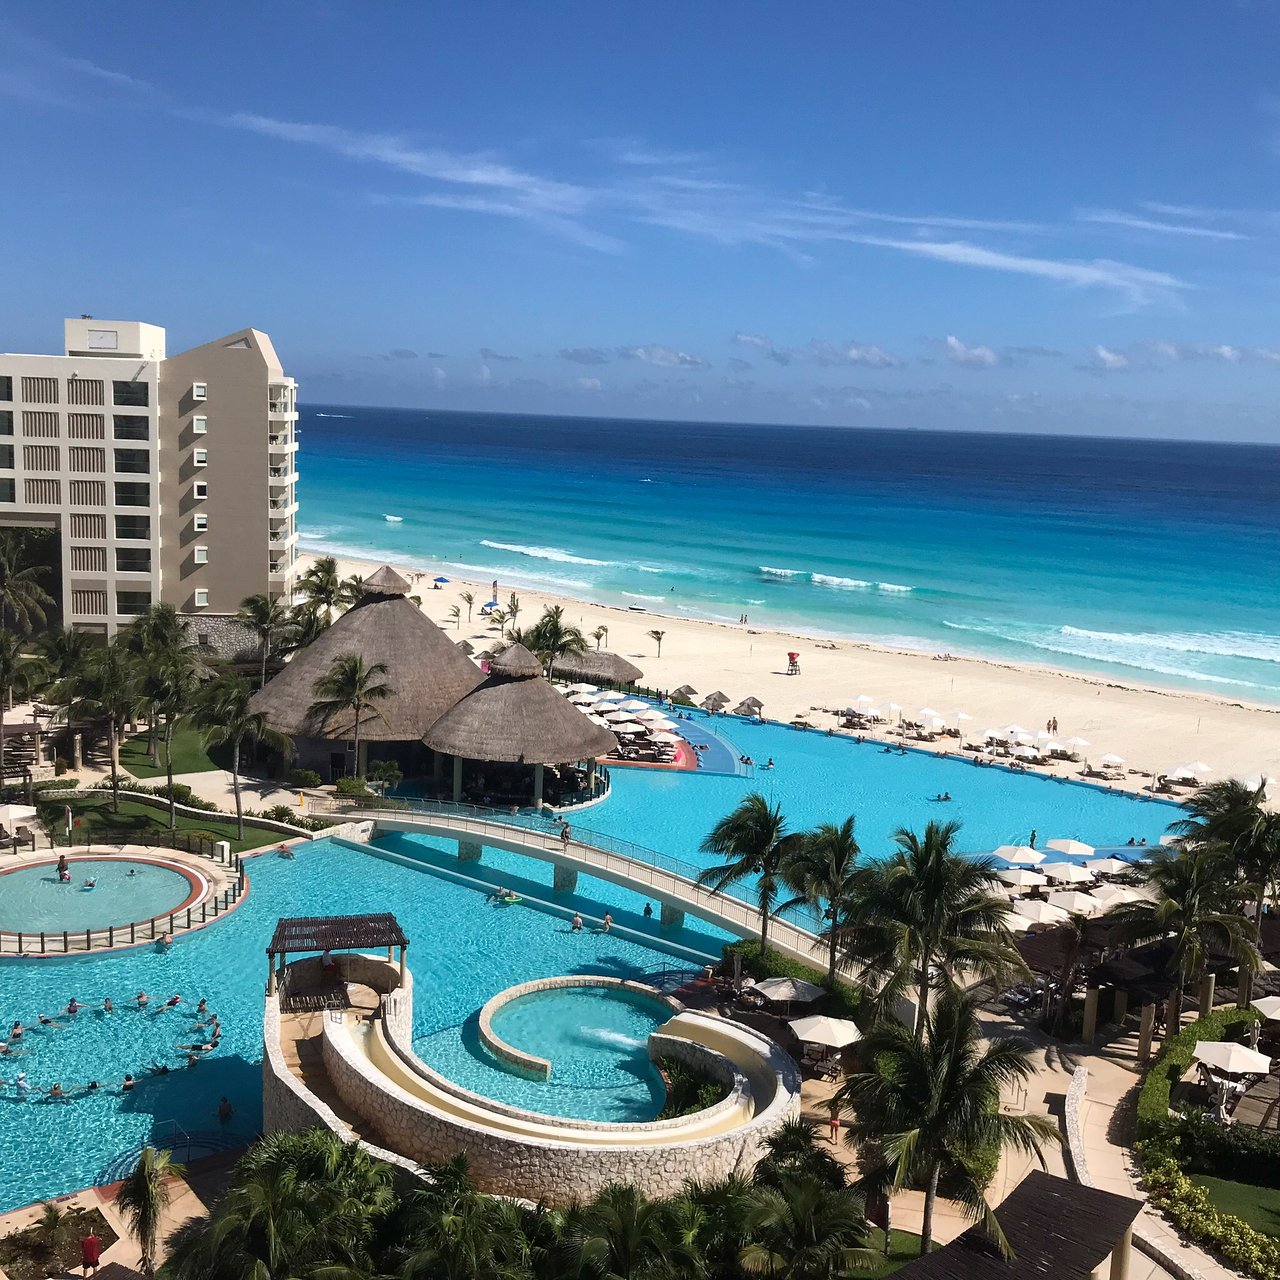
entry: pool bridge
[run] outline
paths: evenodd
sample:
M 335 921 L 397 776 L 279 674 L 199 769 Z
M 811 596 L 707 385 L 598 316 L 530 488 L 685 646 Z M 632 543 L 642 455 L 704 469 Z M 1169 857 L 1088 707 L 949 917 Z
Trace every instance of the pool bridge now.
M 410 806 L 342 805 L 341 815 L 350 822 L 374 822 L 376 830 L 421 834 L 457 842 L 460 861 L 479 861 L 485 845 L 553 864 L 553 889 L 572 894 L 581 873 L 646 894 L 660 902 L 662 925 L 677 928 L 688 913 L 746 938 L 759 937 L 762 913 L 755 906 L 734 896 L 715 892 L 697 883 L 698 867 L 654 850 L 598 832 L 572 827 L 567 841 L 560 830 L 534 824 L 540 820 L 516 815 L 505 821 L 491 811 L 469 811 L 463 806 L 420 802 Z M 804 963 L 821 965 L 826 946 L 816 934 L 793 919 L 771 914 L 769 924 L 770 946 Z

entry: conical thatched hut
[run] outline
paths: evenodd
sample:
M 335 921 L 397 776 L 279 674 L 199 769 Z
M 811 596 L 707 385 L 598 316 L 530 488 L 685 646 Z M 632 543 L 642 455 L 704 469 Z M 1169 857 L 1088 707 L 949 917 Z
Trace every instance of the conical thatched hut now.
M 619 655 L 608 651 L 589 650 L 579 654 L 566 654 L 556 659 L 553 674 L 558 678 L 623 685 L 634 684 L 643 677 L 643 671 Z
M 361 756 L 369 743 L 375 758 L 396 758 L 406 774 L 421 774 L 425 763 L 422 733 L 483 680 L 481 672 L 407 596 L 411 584 L 387 565 L 365 579 L 362 598 L 312 643 L 300 651 L 253 697 L 253 709 L 264 713 L 272 726 L 294 738 L 299 764 L 330 778 L 353 772 L 364 773 L 367 761 L 350 758 L 355 719 L 352 712 L 337 713 L 322 720 L 311 711 L 315 684 L 328 673 L 336 657 L 357 653 L 367 664 L 384 663 L 388 672 L 382 679 L 395 692 L 362 717 L 360 725 Z
M 435 722 L 424 734 L 424 743 L 436 752 L 454 756 L 453 799 L 463 799 L 464 768 L 471 773 L 471 788 L 481 793 L 499 791 L 506 797 L 532 794 L 535 807 L 543 803 L 545 766 L 566 766 L 585 763 L 583 782 L 589 791 L 594 782 L 596 758 L 617 748 L 615 735 L 597 725 L 556 691 L 544 677 L 540 661 L 522 644 L 512 644 L 491 661 L 488 677 Z M 513 767 L 494 771 L 493 765 Z

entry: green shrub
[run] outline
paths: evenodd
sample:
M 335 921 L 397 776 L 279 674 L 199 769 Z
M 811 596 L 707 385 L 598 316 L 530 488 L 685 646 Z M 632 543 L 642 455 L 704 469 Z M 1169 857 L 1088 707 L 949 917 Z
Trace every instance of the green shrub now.
M 338 779 L 335 784 L 336 794 L 345 798 L 374 798 L 374 794 L 367 786 L 364 778 L 355 776 L 345 776 Z
M 1147 1162 L 1144 1172 L 1144 1181 L 1152 1203 L 1193 1240 L 1217 1252 L 1233 1266 L 1258 1280 L 1280 1280 L 1280 1241 L 1264 1234 L 1237 1217 L 1222 1212 L 1213 1206 L 1207 1191 L 1190 1180 L 1172 1159 L 1158 1157 Z
M 311 788 L 318 787 L 323 783 L 320 774 L 312 770 L 298 768 L 291 771 L 288 780 L 290 786 L 298 788 Z
M 862 1023 L 862 996 L 852 985 L 838 979 L 834 988 L 828 987 L 826 970 L 796 960 L 770 949 L 762 957 L 758 940 L 747 939 L 726 944 L 723 949 L 724 963 L 731 973 L 734 953 L 741 955 L 743 971 L 760 980 L 772 977 L 790 977 L 815 983 L 827 989 L 826 1010 L 833 1016 L 848 1018 Z
M 285 823 L 294 823 L 297 815 L 291 806 L 284 804 L 276 804 L 263 811 L 262 816 L 270 820 Z
M 1172 1158 L 1184 1172 L 1208 1175 L 1261 1187 L 1280 1189 L 1280 1135 L 1273 1131 L 1263 1131 L 1243 1125 L 1222 1126 L 1202 1111 L 1194 1111 L 1183 1117 L 1168 1116 L 1161 1125 L 1153 1122 L 1140 1149 L 1145 1158 Z
M 58 777 L 37 782 L 33 784 L 33 791 L 37 793 L 54 790 L 65 791 L 77 788 L 80 784 L 79 779 Z
M 1216 1010 L 1186 1026 L 1176 1035 L 1166 1040 L 1139 1093 L 1137 1105 L 1137 1136 L 1142 1140 L 1157 1138 L 1166 1132 L 1171 1088 L 1184 1074 L 1191 1062 L 1197 1041 L 1241 1040 L 1249 1027 L 1261 1017 L 1255 1010 L 1222 1009 Z
M 667 1087 L 666 1102 L 656 1119 L 663 1120 L 693 1114 L 715 1105 L 728 1096 L 729 1090 L 725 1085 L 675 1058 L 664 1057 L 658 1059 L 655 1064 L 662 1073 Z

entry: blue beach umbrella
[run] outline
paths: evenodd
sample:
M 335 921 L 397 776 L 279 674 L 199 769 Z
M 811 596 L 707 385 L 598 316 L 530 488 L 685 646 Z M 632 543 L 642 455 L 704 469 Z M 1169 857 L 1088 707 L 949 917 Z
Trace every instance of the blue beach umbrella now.
M 446 584 L 450 582 L 449 578 L 445 576 L 438 576 L 434 578 L 434 582 L 441 584 Z
M 494 608 L 499 607 L 499 600 L 493 599 L 487 603 L 484 607 L 489 608 Z

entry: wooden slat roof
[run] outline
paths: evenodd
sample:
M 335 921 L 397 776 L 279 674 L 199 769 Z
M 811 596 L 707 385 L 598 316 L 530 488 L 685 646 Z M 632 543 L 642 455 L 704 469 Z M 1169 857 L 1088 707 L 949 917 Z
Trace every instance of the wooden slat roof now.
M 336 949 L 342 950 L 407 946 L 408 940 L 395 917 L 390 912 L 362 915 L 290 918 L 283 918 L 279 920 L 267 951 L 267 955 L 292 954 Z

